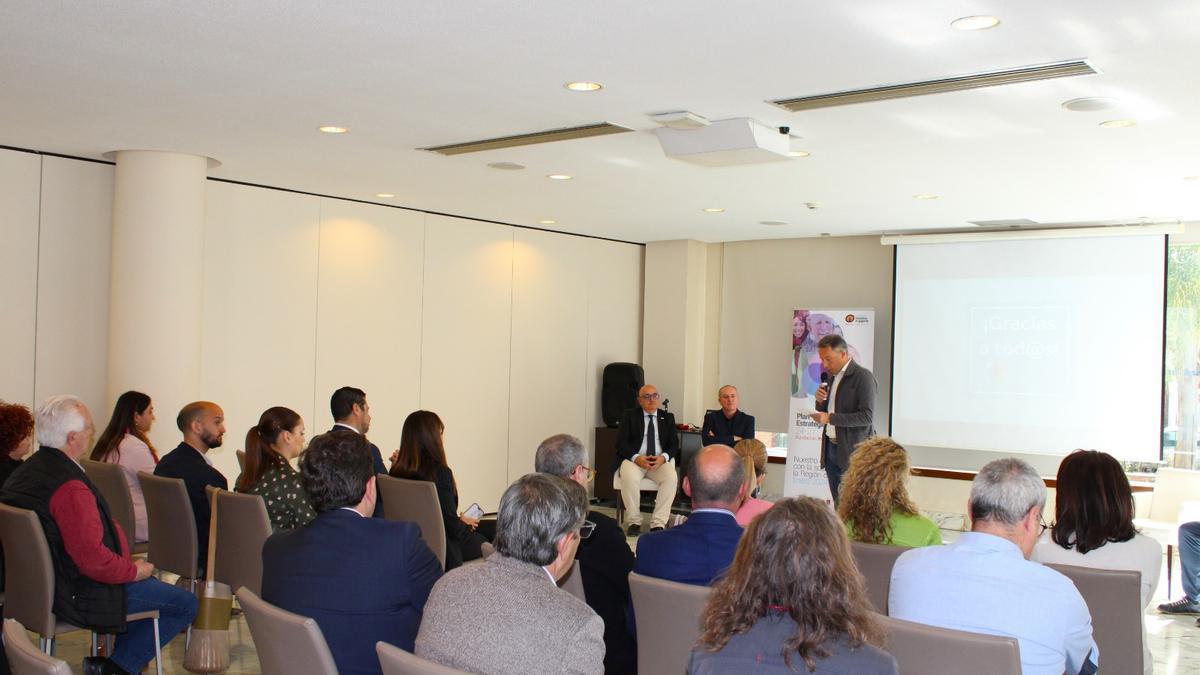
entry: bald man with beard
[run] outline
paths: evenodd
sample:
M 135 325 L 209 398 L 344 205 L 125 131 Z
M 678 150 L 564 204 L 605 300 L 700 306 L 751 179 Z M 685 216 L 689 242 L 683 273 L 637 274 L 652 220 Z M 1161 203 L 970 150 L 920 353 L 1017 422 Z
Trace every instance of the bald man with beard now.
M 225 431 L 223 410 L 215 403 L 203 401 L 186 404 L 177 417 L 177 426 L 183 434 L 183 442 L 161 459 L 154 472 L 156 476 L 180 479 L 184 481 L 194 515 L 199 547 L 199 564 L 201 570 L 206 565 L 208 546 L 208 536 L 211 513 L 206 488 L 210 486 L 223 490 L 228 490 L 228 480 L 213 465 L 207 455 L 208 451 L 221 446 Z

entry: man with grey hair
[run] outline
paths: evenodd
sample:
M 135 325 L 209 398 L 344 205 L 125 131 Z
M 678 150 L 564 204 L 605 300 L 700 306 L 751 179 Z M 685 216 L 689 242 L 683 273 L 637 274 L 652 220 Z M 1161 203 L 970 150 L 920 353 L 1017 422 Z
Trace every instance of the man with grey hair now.
M 435 585 L 426 604 L 415 646 L 416 655 L 464 671 L 502 674 L 603 673 L 603 622 L 585 603 L 557 587 L 557 582 L 572 566 L 587 511 L 587 496 L 580 484 L 555 476 L 534 472 L 517 480 L 504 492 L 499 505 L 494 553 L 482 563 L 466 565 L 446 574 Z
M 0 502 L 37 514 L 53 561 L 54 593 L 52 610 L 58 620 L 98 632 L 119 634 L 110 657 L 87 657 L 83 665 L 84 675 L 136 673 L 141 671 L 155 654 L 155 637 L 163 647 L 193 620 L 198 606 L 194 595 L 150 577 L 154 565 L 130 557 L 130 540 L 114 519 L 106 501 L 78 463 L 90 448 L 95 430 L 90 410 L 75 396 L 51 396 L 36 413 L 37 437 L 41 447 L 11 475 L 0 494 Z M 159 613 L 158 635 L 151 619 L 126 623 L 126 615 L 155 610 Z
M 1028 559 L 1045 526 L 1041 524 L 1046 492 L 1044 481 L 1029 464 L 1011 457 L 985 464 L 973 482 L 969 502 L 972 529 L 950 545 L 911 549 L 897 559 L 892 574 L 888 608 L 892 617 L 942 627 L 1018 638 L 1023 674 L 1095 674 L 1099 660 L 1088 607 L 1071 581 L 1056 571 Z
M 596 511 L 589 511 L 583 537 L 575 554 L 587 603 L 604 621 L 605 671 L 609 673 L 636 672 L 636 643 L 627 627 L 626 610 L 631 602 L 628 575 L 633 569 L 635 559 L 622 529 L 615 519 Z M 535 471 L 571 479 L 585 488 L 595 476 L 595 471 L 586 465 L 586 451 L 580 439 L 568 434 L 559 434 L 546 439 L 536 448 Z M 588 527 L 592 528 L 590 536 L 585 533 Z
M 742 461 L 730 447 L 721 445 L 710 445 L 700 451 L 690 465 L 682 489 L 692 500 L 692 513 L 682 525 L 659 532 L 650 533 L 639 539 L 635 571 L 641 574 L 696 585 L 709 585 L 731 564 L 743 529 L 736 521 L 734 513 L 744 500 L 747 488 Z
M 812 420 L 823 427 L 820 466 L 825 470 L 833 501 L 838 504 L 841 480 L 849 466 L 851 454 L 861 442 L 874 435 L 873 414 L 877 389 L 877 384 L 872 372 L 852 360 L 847 342 L 839 335 L 833 334 L 822 337 L 818 343 L 817 350 L 823 369 L 822 382 L 815 394 L 817 412 L 809 414 Z

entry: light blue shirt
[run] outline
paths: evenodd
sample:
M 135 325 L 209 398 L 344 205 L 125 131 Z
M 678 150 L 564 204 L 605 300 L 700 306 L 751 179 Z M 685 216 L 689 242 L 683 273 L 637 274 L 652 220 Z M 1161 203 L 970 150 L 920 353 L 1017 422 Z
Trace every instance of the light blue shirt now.
M 1027 560 L 1013 542 L 991 534 L 972 532 L 962 534 L 953 544 L 912 549 L 898 557 L 892 572 L 889 600 L 889 616 L 919 623 L 972 632 L 1018 638 L 1023 675 L 1057 675 L 1095 672 L 1093 664 L 1099 665 L 1098 650 L 1092 635 L 1091 617 L 1085 601 L 1069 579 L 1051 568 Z

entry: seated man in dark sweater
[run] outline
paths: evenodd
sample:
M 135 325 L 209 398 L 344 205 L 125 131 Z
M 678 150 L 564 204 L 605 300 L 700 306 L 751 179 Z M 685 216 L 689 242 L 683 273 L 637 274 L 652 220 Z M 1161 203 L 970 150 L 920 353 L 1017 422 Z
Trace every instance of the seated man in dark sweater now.
M 224 475 L 214 468 L 207 456 L 208 451 L 221 446 L 225 431 L 223 410 L 216 404 L 204 400 L 186 404 L 177 417 L 177 426 L 183 434 L 183 443 L 162 457 L 153 474 L 164 477 L 180 479 L 184 481 L 195 521 L 199 554 L 198 562 L 202 572 L 207 559 L 211 510 L 206 488 L 210 486 L 223 490 L 228 490 L 228 482 Z
M 84 664 L 84 675 L 139 673 L 155 655 L 153 620 L 146 619 L 127 624 L 125 614 L 159 610 L 160 645 L 164 646 L 193 620 L 197 610 L 197 598 L 184 590 L 150 578 L 154 566 L 143 560 L 131 560 L 127 536 L 113 519 L 105 500 L 83 471 L 78 459 L 89 451 L 95 429 L 89 410 L 74 396 L 54 396 L 37 411 L 37 435 L 41 448 L 15 471 L 0 492 L 0 502 L 37 513 L 54 563 L 55 585 L 53 611 L 58 620 L 103 633 L 118 633 L 114 650 L 108 658 L 88 657 Z

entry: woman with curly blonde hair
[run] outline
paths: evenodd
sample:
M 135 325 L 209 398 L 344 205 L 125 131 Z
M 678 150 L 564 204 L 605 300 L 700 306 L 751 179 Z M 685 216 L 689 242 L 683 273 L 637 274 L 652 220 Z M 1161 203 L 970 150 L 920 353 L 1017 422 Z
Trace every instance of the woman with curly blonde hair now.
M 851 456 L 850 464 L 841 486 L 838 513 L 844 523 L 850 538 L 861 542 L 906 547 L 941 545 L 942 539 L 938 527 L 929 519 L 921 515 L 907 493 L 906 483 L 909 472 L 909 463 L 905 449 L 889 437 L 875 436 L 859 444 Z
M 824 673 L 895 674 L 898 666 L 891 655 L 881 650 L 886 636 L 875 619 L 845 533 L 833 512 L 822 502 L 812 497 L 784 499 L 753 520 L 741 539 L 727 574 L 715 584 L 702 617 L 702 633 L 692 653 L 687 672 L 693 675 L 751 671 L 758 674 L 807 672 Z

